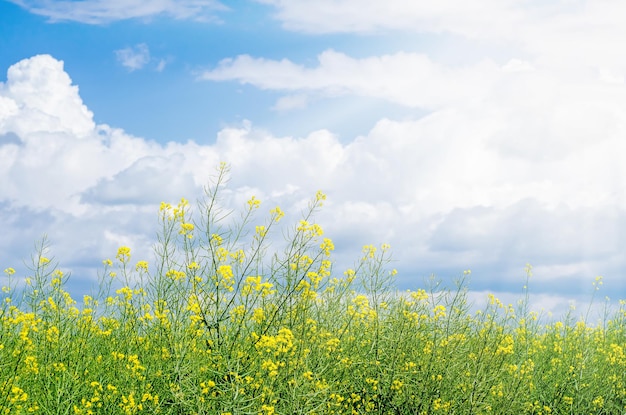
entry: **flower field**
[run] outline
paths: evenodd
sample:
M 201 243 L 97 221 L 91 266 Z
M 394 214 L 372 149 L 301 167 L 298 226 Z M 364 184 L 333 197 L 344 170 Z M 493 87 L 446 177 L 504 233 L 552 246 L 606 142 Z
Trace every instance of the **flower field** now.
M 154 261 L 134 260 L 131 247 L 120 247 L 114 258 L 104 260 L 96 293 L 75 301 L 66 290 L 67 277 L 49 254 L 45 241 L 33 257 L 32 275 L 25 279 L 7 267 L 0 314 L 0 413 L 5 414 L 542 414 L 619 414 L 626 410 L 626 309 L 621 308 L 594 327 L 574 319 L 545 323 L 528 308 L 528 292 L 515 305 L 507 305 L 490 295 L 486 306 L 476 313 L 467 302 L 468 272 L 463 273 L 456 287 L 445 290 L 434 281 L 424 289 L 398 293 L 393 286 L 395 271 L 389 268 L 390 246 L 366 246 L 352 270 L 333 269 L 333 245 L 313 219 L 326 197 L 318 192 L 298 223 L 283 227 L 281 208 L 272 208 L 265 220 L 256 219 L 262 203 L 253 197 L 238 215 L 220 208 L 220 191 L 227 184 L 228 168 L 223 164 L 195 214 L 184 199 L 176 206 L 163 203 L 159 211 L 159 229 Z M 269 243 L 271 234 L 285 234 L 284 247 Z

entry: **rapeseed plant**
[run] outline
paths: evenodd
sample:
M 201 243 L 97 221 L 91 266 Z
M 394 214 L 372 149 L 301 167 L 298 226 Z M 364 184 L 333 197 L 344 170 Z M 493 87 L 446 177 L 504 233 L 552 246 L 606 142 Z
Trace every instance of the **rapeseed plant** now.
M 318 191 L 300 220 L 286 232 L 285 248 L 269 250 L 269 242 L 285 213 L 278 207 L 271 208 L 265 221 L 256 219 L 264 204 L 253 196 L 244 205 L 238 220 L 222 206 L 220 195 L 228 180 L 229 168 L 223 163 L 195 213 L 187 200 L 161 204 L 158 213 L 159 230 L 154 260 L 133 259 L 131 246 L 120 246 L 112 259 L 104 259 L 96 292 L 84 296 L 80 307 L 64 288 L 70 275 L 59 268 L 44 238 L 31 259 L 30 275 L 21 281 L 12 267 L 5 268 L 0 309 L 0 413 L 139 414 L 539 414 L 612 414 L 626 411 L 626 302 L 620 302 L 620 309 L 597 326 L 589 325 L 587 317 L 577 322 L 570 317 L 547 324 L 528 307 L 532 267 L 527 266 L 522 299 L 515 306 L 490 295 L 484 308 L 473 314 L 466 298 L 470 272 L 465 270 L 454 288 L 444 289 L 436 278 L 428 281 L 426 287 L 399 294 L 392 288 L 396 271 L 390 268 L 390 245 L 366 245 L 354 268 L 337 271 L 332 264 L 333 242 L 314 218 L 327 196 Z M 603 283 L 600 276 L 593 283 L 592 298 Z

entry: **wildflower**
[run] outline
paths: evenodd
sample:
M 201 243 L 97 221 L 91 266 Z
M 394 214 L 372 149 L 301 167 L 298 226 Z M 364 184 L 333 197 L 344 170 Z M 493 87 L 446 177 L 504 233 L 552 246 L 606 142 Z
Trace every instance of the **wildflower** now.
M 235 307 L 234 307 L 230 312 L 233 317 L 238 318 L 236 317 L 241 318 L 246 312 L 246 310 L 244 305 L 239 305 Z
M 437 319 L 437 318 L 441 318 L 445 317 L 446 313 L 446 309 L 445 306 L 441 305 L 437 305 L 433 310 L 434 317 Z
M 126 286 L 116 290 L 116 294 L 121 295 L 123 295 L 126 301 L 128 301 L 132 298 L 133 294 L 133 290 L 130 287 Z
M 210 390 L 216 386 L 216 384 L 214 381 L 210 380 L 208 380 L 208 381 L 200 383 L 201 391 L 202 394 L 208 394 Z
M 265 313 L 263 308 L 255 308 L 252 315 L 252 319 L 255 323 L 259 324 L 263 322 L 265 318 Z
M 529 263 L 527 263 L 525 267 L 525 272 L 528 278 L 532 277 L 532 268 L 533 268 L 531 264 Z
M 172 207 L 170 203 L 167 203 L 162 201 L 160 204 L 159 210 L 160 212 L 167 211 L 171 210 Z
M 427 299 L 428 299 L 428 295 L 426 291 L 423 289 L 419 289 L 415 292 L 411 292 L 410 297 L 411 295 L 411 298 L 417 301 L 423 301 Z
M 348 282 L 350 283 L 351 282 L 355 279 L 356 275 L 356 274 L 355 270 L 351 269 L 349 269 L 344 272 L 344 275 L 346 275 L 347 281 Z
M 266 405 L 262 405 L 261 408 L 262 414 L 265 415 L 273 415 L 276 413 L 275 410 L 274 406 Z
M 247 201 L 248 207 L 249 205 L 249 210 L 251 210 L 259 208 L 261 203 L 260 200 L 259 200 L 255 198 L 257 197 L 253 196 Z
M 514 353 L 514 341 L 512 336 L 510 335 L 506 335 L 503 339 L 499 346 L 497 347 L 496 354 L 509 355 Z
M 46 340 L 50 343 L 57 343 L 59 339 L 60 333 L 59 329 L 55 326 L 52 326 L 46 330 Z
M 592 402 L 592 403 L 597 409 L 603 408 L 604 404 L 604 398 L 601 396 L 597 396 Z
M 116 259 L 118 259 L 121 263 L 125 264 L 126 263 L 130 260 L 130 253 L 131 251 L 129 247 L 125 246 L 118 247 L 118 251 L 116 255 Z
M 67 370 L 67 369 L 64 363 L 60 362 L 56 362 L 58 363 L 53 363 L 53 367 L 54 371 L 59 372 L 63 372 Z
M 322 244 L 321 243 L 320 248 L 324 253 L 324 255 L 329 256 L 330 256 L 330 252 L 334 250 L 335 248 L 332 240 L 328 238 L 324 238 Z
M 223 238 L 219 235 L 214 233 L 214 234 L 211 235 L 210 242 L 215 242 L 215 245 L 219 246 L 222 245 L 223 241 Z
M 104 265 L 108 267 L 112 266 L 112 261 L 110 259 L 106 259 L 102 261 Z
M 15 274 L 16 270 L 10 267 L 4 270 L 4 272 L 7 276 L 11 276 L 11 275 Z
M 267 231 L 265 227 L 266 226 L 256 226 L 256 227 L 255 231 L 257 235 L 262 238 L 266 236 L 267 235 Z
M 311 230 L 311 234 L 315 236 L 322 236 L 324 232 L 321 226 L 317 224 L 313 224 Z
M 450 402 L 445 402 L 440 398 L 438 398 L 433 401 L 433 410 L 438 411 L 448 411 L 451 405 Z
M 234 274 L 231 265 L 220 265 L 217 270 L 218 284 L 223 287 L 232 292 L 234 283 Z
M 270 215 L 272 215 L 273 219 L 275 222 L 279 222 L 282 217 L 284 217 L 284 213 L 281 209 L 281 208 L 277 206 L 274 209 L 270 210 Z
M 187 267 L 191 271 L 199 269 L 200 267 L 198 263 L 194 261 L 195 262 L 190 263 Z
M 179 281 L 183 280 L 186 276 L 185 272 L 174 270 L 173 269 L 168 271 L 165 275 L 169 278 L 175 281 Z M 194 262 L 187 267 L 191 270 L 197 269 L 197 264 Z M 194 264 L 196 265 L 192 267 L 193 263 Z
M 41 256 L 39 259 L 39 265 L 44 265 L 50 262 L 50 259 L 49 259 L 45 257 Z
M 301 219 L 303 220 L 300 220 L 296 230 L 300 232 L 306 232 L 309 228 L 310 226 L 307 220 Z
M 179 234 L 184 235 L 188 238 L 191 239 L 193 238 L 193 234 L 191 233 L 194 229 L 194 225 L 191 223 L 182 222 L 180 225 L 181 229 L 180 228 Z
M 374 258 L 376 250 L 376 247 L 372 245 L 365 245 L 362 250 L 365 255 L 364 254 L 364 259 L 370 258 L 370 259 Z
M 327 197 L 326 196 L 321 190 L 319 190 L 316 192 L 316 196 L 315 198 L 316 202 L 320 202 L 319 204 L 321 205 L 321 202 L 325 200 L 326 200 Z
M 136 270 L 138 271 L 147 272 L 148 270 L 148 265 L 147 261 L 138 261 L 136 265 Z
M 230 254 L 231 258 L 236 261 L 240 263 L 243 263 L 245 260 L 245 252 L 241 249 L 231 253 Z
M 602 284 L 603 286 L 603 277 L 601 276 L 597 276 L 594 281 L 593 284 L 593 285 L 595 288 L 595 290 L 599 290 L 599 288 Z
M 267 359 L 262 362 L 261 367 L 263 369 L 267 370 L 270 377 L 274 377 L 278 375 L 278 371 L 279 365 L 275 362 L 271 360 Z
M 390 388 L 391 390 L 400 391 L 403 385 L 403 382 L 398 380 L 394 380 Z

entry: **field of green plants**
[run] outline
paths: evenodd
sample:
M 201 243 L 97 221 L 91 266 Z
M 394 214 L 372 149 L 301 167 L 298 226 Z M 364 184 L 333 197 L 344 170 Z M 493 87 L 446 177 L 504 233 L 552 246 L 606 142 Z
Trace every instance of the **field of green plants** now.
M 76 301 L 66 290 L 68 278 L 49 253 L 45 240 L 33 257 L 32 276 L 19 278 L 13 268 L 7 268 L 0 313 L 0 406 L 2 414 L 533 414 L 620 414 L 626 410 L 626 309 L 622 307 L 595 326 L 573 318 L 546 323 L 528 308 L 528 290 L 522 293 L 519 303 L 507 306 L 491 295 L 483 309 L 474 312 L 467 300 L 468 270 L 460 276 L 457 286 L 444 290 L 436 281 L 416 291 L 396 292 L 389 245 L 365 246 L 353 269 L 333 269 L 333 245 L 313 219 L 326 197 L 317 193 L 298 223 L 284 226 L 283 213 L 277 206 L 262 220 L 260 201 L 252 197 L 239 213 L 221 209 L 220 194 L 228 180 L 229 168 L 223 164 L 194 213 L 184 199 L 175 207 L 164 202 L 159 209 L 159 234 L 154 261 L 133 258 L 131 247 L 120 246 L 114 258 L 104 260 L 95 292 Z M 281 246 L 269 242 L 282 234 L 286 243 Z

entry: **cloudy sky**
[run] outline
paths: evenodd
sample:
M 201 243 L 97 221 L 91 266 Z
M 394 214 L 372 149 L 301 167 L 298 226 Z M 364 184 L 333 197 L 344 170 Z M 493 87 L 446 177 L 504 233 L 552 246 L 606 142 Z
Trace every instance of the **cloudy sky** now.
M 500 0 L 416 2 L 401 0 L 263 0 L 231 2 L 212 0 L 84 0 L 80 1 L 0 0 L 0 268 L 17 267 L 31 254 L 34 242 L 46 233 L 63 268 L 72 271 L 73 289 L 89 286 L 102 259 L 114 256 L 118 245 L 130 245 L 138 255 L 146 255 L 155 237 L 159 201 L 176 202 L 182 195 L 194 201 L 221 160 L 231 164 L 233 202 L 256 194 L 267 211 L 277 204 L 296 216 L 303 203 L 321 189 L 328 194 L 327 205 L 317 218 L 336 245 L 339 264 L 349 266 L 365 244 L 391 243 L 401 289 L 418 289 L 431 273 L 448 280 L 472 269 L 471 289 L 516 296 L 521 290 L 526 262 L 535 268 L 531 286 L 540 304 L 550 310 L 574 298 L 588 298 L 595 276 L 603 275 L 605 293 L 615 300 L 626 297 L 626 89 L 623 81 L 626 74 L 626 3 L 616 0 Z

